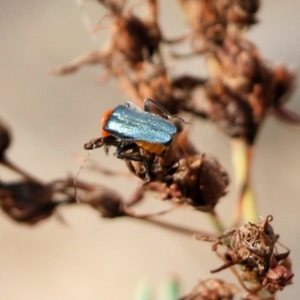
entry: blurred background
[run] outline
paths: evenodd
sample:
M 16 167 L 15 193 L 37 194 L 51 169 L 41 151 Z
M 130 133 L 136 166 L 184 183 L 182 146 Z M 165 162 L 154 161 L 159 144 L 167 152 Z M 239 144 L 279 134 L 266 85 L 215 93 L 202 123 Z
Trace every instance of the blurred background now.
M 79 167 L 77 156 L 83 154 L 82 145 L 92 138 L 99 136 L 99 122 L 102 114 L 106 109 L 128 100 L 121 93 L 116 82 L 112 81 L 101 85 L 96 82 L 103 71 L 98 67 L 88 67 L 68 77 L 52 77 L 47 71 L 103 44 L 106 39 L 105 29 L 95 41 L 88 34 L 82 22 L 82 14 L 74 1 L 13 1 L 1 0 L 0 5 L 0 80 L 1 84 L 0 115 L 13 131 L 13 143 L 8 154 L 12 160 L 39 178 L 48 181 L 76 173 Z M 21 299 L 133 299 L 135 288 L 140 280 L 147 278 L 153 288 L 154 294 L 159 298 L 159 286 L 167 275 L 176 273 L 181 280 L 182 294 L 188 292 L 199 280 L 211 277 L 209 270 L 222 264 L 210 250 L 211 245 L 152 226 L 143 222 L 123 219 L 109 220 L 101 219 L 97 212 L 87 207 L 73 206 L 60 209 L 60 213 L 68 224 L 62 224 L 55 216 L 32 227 L 15 223 L 1 212 L 0 217 L 0 299 L 10 300 Z M 295 299 L 300 292 L 299 282 L 300 224 L 300 129 L 282 124 L 270 116 L 264 125 L 257 143 L 252 179 L 261 217 L 272 213 L 274 230 L 280 234 L 280 241 L 291 249 L 291 257 L 295 274 L 294 284 L 278 294 L 278 299 Z M 300 2 L 296 0 L 263 1 L 258 16 L 260 23 L 252 28 L 248 36 L 257 46 L 266 60 L 273 63 L 282 62 L 299 72 L 300 53 L 299 49 L 300 31 Z M 215 156 L 232 176 L 229 140 L 213 126 L 205 122 L 196 121 L 192 126 L 192 137 L 201 151 Z M 174 0 L 166 0 L 161 5 L 163 31 L 170 38 L 185 32 L 184 21 Z M 205 214 L 186 208 L 160 218 L 195 229 L 211 231 L 211 226 Z M 125 178 L 109 178 L 83 169 L 79 177 L 116 188 L 127 198 L 132 194 L 139 183 Z M 231 183 L 226 197 L 222 198 L 216 209 L 225 221 L 231 216 L 236 195 L 235 184 Z M 92 158 L 113 169 L 126 170 L 123 162 L 112 155 L 113 151 L 107 157 L 102 149 L 92 152 Z M 138 208 L 140 212 L 155 212 L 166 206 L 151 194 L 146 204 Z M 87 12 L 96 21 L 103 13 L 97 4 L 88 2 Z M 299 83 L 288 106 L 300 114 Z M 15 175 L 1 167 L 1 180 L 16 179 Z M 217 277 L 236 282 L 229 271 L 222 271 Z M 187 62 L 184 67 L 195 69 L 195 63 Z M 181 70 L 173 68 L 175 73 Z

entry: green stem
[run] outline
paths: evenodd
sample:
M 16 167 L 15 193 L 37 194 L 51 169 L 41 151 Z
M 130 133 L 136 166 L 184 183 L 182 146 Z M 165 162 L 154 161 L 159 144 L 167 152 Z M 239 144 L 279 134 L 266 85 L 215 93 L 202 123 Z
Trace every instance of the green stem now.
M 242 221 L 249 222 L 256 222 L 258 218 L 258 214 L 253 193 L 250 182 L 250 174 L 252 159 L 252 146 L 249 145 L 244 141 L 240 139 L 234 139 L 232 142 L 232 157 L 235 175 L 236 177 L 236 182 L 238 189 L 238 197 L 234 213 L 233 220 L 233 227 L 237 227 L 240 226 Z
M 211 222 L 215 230 L 219 233 L 220 233 L 224 232 L 226 228 L 225 227 L 221 221 L 219 217 L 216 213 L 216 212 L 212 211 L 214 212 L 212 212 L 208 215 L 209 219 Z

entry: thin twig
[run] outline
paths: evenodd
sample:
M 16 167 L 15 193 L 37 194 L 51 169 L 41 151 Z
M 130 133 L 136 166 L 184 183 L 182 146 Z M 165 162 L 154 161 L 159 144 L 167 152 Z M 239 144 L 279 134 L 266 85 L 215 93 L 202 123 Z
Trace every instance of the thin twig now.
M 196 232 L 206 236 L 211 236 L 211 234 L 205 232 L 201 232 L 197 229 L 194 229 L 188 228 L 173 224 L 158 220 L 146 218 L 142 218 L 138 216 L 127 216 L 134 219 L 144 221 L 149 223 L 155 226 L 169 230 L 173 231 L 174 232 L 190 236 L 191 238 Z
M 34 176 L 30 174 L 26 171 L 22 169 L 13 162 L 6 157 L 5 156 L 0 160 L 0 164 L 1 164 L 11 170 L 15 172 L 23 177 L 28 181 L 34 182 L 38 184 L 42 184 L 42 181 Z

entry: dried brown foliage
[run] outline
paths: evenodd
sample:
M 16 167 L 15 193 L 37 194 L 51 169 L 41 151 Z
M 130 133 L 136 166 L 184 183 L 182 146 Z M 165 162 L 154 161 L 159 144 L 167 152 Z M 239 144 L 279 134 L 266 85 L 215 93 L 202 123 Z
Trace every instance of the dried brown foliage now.
M 182 300 L 233 300 L 238 290 L 235 286 L 218 279 L 208 279 L 204 281 L 200 281 L 191 292 L 187 295 L 179 299 Z
M 259 223 L 255 224 L 249 223 L 239 228 L 226 231 L 222 234 L 216 237 L 209 237 L 196 234 L 197 239 L 209 241 L 213 242 L 212 250 L 216 252 L 223 260 L 224 264 L 220 267 L 210 272 L 215 273 L 235 265 L 242 265 L 241 273 L 238 275 L 241 282 L 247 282 L 252 284 L 248 287 L 243 283 L 245 288 L 254 294 L 263 289 L 271 293 L 281 290 L 287 285 L 291 283 L 291 279 L 294 275 L 291 269 L 291 265 L 288 259 L 289 251 L 279 253 L 276 246 L 278 242 L 279 235 L 275 234 L 273 229 L 270 223 L 274 217 L 268 216 Z M 223 253 L 218 250 L 221 247 L 226 249 Z
M 261 1 L 227 0 L 179 0 L 181 8 L 191 29 L 186 36 L 171 40 L 164 37 L 159 20 L 159 3 L 155 0 L 141 1 L 148 13 L 147 17 L 141 17 L 127 1 L 115 0 L 97 0 L 105 10 L 105 14 L 99 20 L 107 19 L 110 30 L 110 41 L 101 48 L 80 56 L 68 64 L 55 68 L 51 72 L 55 75 L 70 74 L 87 65 L 99 65 L 104 68 L 105 74 L 118 80 L 123 92 L 140 107 L 145 98 L 153 98 L 157 104 L 147 113 L 160 116 L 167 122 L 174 124 L 177 130 L 168 144 L 145 145 L 144 140 L 126 140 L 117 132 L 109 138 L 101 136 L 85 144 L 84 148 L 88 150 L 103 147 L 108 154 L 109 147 L 117 147 L 116 155 L 125 161 L 129 171 L 142 182 L 131 199 L 127 201 L 112 189 L 71 178 L 62 179 L 45 184 L 12 163 L 7 157 L 6 153 L 11 141 L 10 131 L 0 121 L 0 163 L 22 176 L 23 180 L 15 182 L 0 182 L 0 204 L 3 211 L 13 220 L 32 225 L 53 215 L 58 206 L 80 202 L 97 210 L 103 218 L 131 217 L 151 221 L 152 214 L 142 216 L 133 212 L 132 207 L 141 201 L 148 190 L 157 192 L 163 200 L 172 200 L 173 207 L 188 205 L 213 217 L 219 230 L 223 228 L 214 208 L 227 191 L 229 176 L 217 159 L 198 151 L 189 139 L 188 124 L 177 115 L 183 112 L 213 122 L 232 139 L 237 139 L 246 144 L 248 159 L 237 205 L 240 216 L 245 193 L 249 190 L 250 157 L 261 126 L 269 114 L 273 113 L 282 120 L 294 124 L 300 124 L 300 117 L 284 107 L 294 86 L 295 75 L 285 66 L 266 63 L 257 47 L 246 38 L 247 28 L 258 23 L 256 15 Z M 195 234 L 198 239 L 213 242 L 212 250 L 220 256 L 224 264 L 211 272 L 215 273 L 228 268 L 232 270 L 247 293 L 243 300 L 275 299 L 275 293 L 289 285 L 293 276 L 288 250 L 282 253 L 278 252 L 278 237 L 270 224 L 273 217 L 269 216 L 259 223 L 249 222 L 243 226 L 228 230 L 219 235 Z M 234 286 L 217 279 L 209 279 L 200 282 L 190 294 L 180 299 L 185 300 L 231 300 L 239 292 Z M 194 56 L 205 60 L 208 72 L 206 77 L 187 74 L 172 76 L 166 61 L 175 57 L 178 61 Z M 189 44 L 190 53 L 184 54 L 174 53 L 172 46 L 179 43 Z M 183 228 L 167 225 L 169 229 L 181 232 L 191 233 Z M 112 172 L 98 168 L 101 172 L 112 176 Z M 162 151 L 152 151 L 152 146 L 161 147 Z M 96 25 L 94 31 L 100 30 L 101 26 Z M 164 214 L 165 210 L 154 215 Z M 95 163 L 90 163 L 95 168 Z

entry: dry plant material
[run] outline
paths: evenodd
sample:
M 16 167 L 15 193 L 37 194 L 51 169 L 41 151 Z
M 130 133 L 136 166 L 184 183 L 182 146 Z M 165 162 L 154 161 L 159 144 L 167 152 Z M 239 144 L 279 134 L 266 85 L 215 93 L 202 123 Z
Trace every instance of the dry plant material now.
M 94 186 L 86 183 L 78 182 L 76 184 L 76 188 L 84 189 L 84 192 L 79 195 L 80 203 L 87 204 L 89 205 L 99 212 L 103 218 L 112 218 L 119 217 L 127 215 L 126 214 L 123 208 L 125 204 L 123 199 L 121 195 L 114 191 L 105 187 L 101 186 Z
M 294 76 L 285 66 L 270 67 L 261 56 L 258 50 L 245 36 L 246 29 L 257 22 L 255 15 L 259 7 L 259 1 L 234 1 L 180 0 L 181 5 L 192 31 L 187 37 L 190 42 L 191 53 L 204 57 L 208 71 L 208 78 L 186 74 L 177 78 L 171 78 L 160 48 L 171 47 L 172 43 L 166 43 L 167 39 L 162 37 L 160 26 L 157 20 L 158 12 L 158 5 L 156 1 L 143 1 L 143 5 L 150 13 L 147 19 L 142 19 L 129 8 L 126 1 L 103 0 L 99 1 L 107 11 L 112 29 L 109 43 L 105 47 L 78 58 L 70 64 L 53 70 L 54 74 L 66 74 L 70 71 L 86 64 L 97 63 L 103 66 L 109 74 L 118 79 L 125 93 L 138 104 L 142 105 L 143 99 L 147 97 L 154 99 L 167 109 L 171 114 L 177 114 L 181 111 L 187 111 L 199 117 L 210 119 L 228 135 L 232 138 L 240 138 L 250 145 L 254 143 L 260 127 L 269 112 L 274 112 L 280 119 L 293 124 L 300 124 L 300 118 L 294 113 L 289 111 L 283 106 L 293 86 Z M 203 91 L 199 97 L 197 90 Z M 181 55 L 176 55 L 179 60 Z M 185 39 L 176 39 L 180 41 Z
M 143 182 L 127 202 L 115 191 L 102 186 L 81 181 L 76 178 L 64 178 L 45 183 L 23 170 L 8 159 L 6 152 L 11 142 L 10 130 L 0 120 L 0 164 L 21 175 L 22 180 L 11 182 L 0 181 L 0 207 L 14 221 L 32 225 L 53 215 L 59 206 L 77 203 L 87 205 L 98 211 L 103 218 L 115 218 L 124 217 L 143 220 L 159 226 L 190 235 L 192 231 L 182 227 L 163 223 L 150 219 L 185 204 L 211 216 L 220 232 L 221 222 L 215 211 L 216 204 L 226 193 L 229 182 L 228 174 L 217 160 L 206 154 L 200 153 L 189 139 L 188 131 L 179 116 L 182 112 L 213 122 L 230 138 L 243 144 L 244 160 L 238 160 L 238 176 L 239 192 L 233 229 L 228 230 L 219 235 L 195 234 L 197 239 L 213 242 L 213 249 L 225 262 L 211 273 L 229 268 L 236 276 L 247 294 L 242 300 L 274 300 L 276 293 L 290 283 L 293 276 L 288 250 L 278 253 L 279 237 L 270 225 L 272 215 L 257 223 L 250 222 L 240 228 L 244 197 L 252 198 L 249 180 L 252 154 L 259 131 L 267 116 L 272 112 L 281 120 L 293 124 L 300 124 L 300 116 L 285 107 L 295 83 L 295 75 L 284 65 L 273 66 L 265 61 L 257 47 L 246 38 L 247 29 L 258 22 L 256 15 L 260 5 L 260 0 L 178 0 L 190 28 L 187 35 L 172 40 L 165 37 L 158 19 L 159 6 L 157 0 L 140 1 L 148 16 L 141 16 L 132 2 L 119 0 L 97 0 L 106 11 L 93 31 L 101 30 L 104 21 L 108 21 L 110 36 L 107 44 L 77 58 L 69 63 L 51 70 L 54 75 L 70 74 L 87 65 L 101 66 L 104 71 L 99 81 L 109 77 L 116 78 L 124 94 L 141 107 L 145 98 L 152 98 L 158 103 L 150 113 L 164 118 L 163 123 L 170 120 L 177 130 L 167 144 L 146 145 L 143 139 L 126 140 L 118 135 L 109 137 L 105 134 L 84 144 L 84 148 L 88 150 L 103 147 L 107 154 L 110 147 L 116 147 L 117 156 L 124 160 L 130 172 Z M 184 296 L 180 300 L 230 300 L 237 296 L 238 290 L 232 285 L 218 279 L 208 279 L 200 282 L 189 295 Z M 155 191 L 165 200 L 172 200 L 172 208 L 155 214 L 138 215 L 133 210 L 134 205 L 144 200 L 147 191 Z M 166 62 L 173 58 L 173 63 L 181 62 L 192 56 L 204 60 L 207 68 L 207 76 L 187 73 L 173 76 Z M 173 44 L 187 43 L 190 52 L 181 54 L 174 51 Z M 140 130 L 140 124 L 136 121 L 133 130 Z M 119 172 L 106 172 L 106 174 L 116 174 Z
M 212 250 L 216 252 L 223 260 L 224 264 L 218 268 L 211 271 L 213 273 L 238 265 L 242 266 L 241 272 L 235 271 L 243 285 L 249 291 L 254 294 L 258 292 L 262 289 L 267 291 L 272 294 L 279 290 L 281 290 L 287 285 L 291 283 L 291 280 L 294 275 L 291 269 L 291 265 L 288 258 L 290 250 L 279 254 L 277 247 L 279 235 L 275 234 L 273 229 L 270 223 L 274 217 L 269 216 L 257 224 L 248 223 L 237 229 L 229 230 L 218 236 L 214 237 L 203 236 L 200 234 L 195 234 L 195 237 L 200 240 L 213 242 Z M 251 284 L 248 288 L 244 283 L 249 283 Z M 220 253 L 219 248 L 226 249 Z
M 6 183 L 0 181 L 0 205 L 2 209 L 6 214 L 17 222 L 26 223 L 29 225 L 33 225 L 44 219 L 45 219 L 51 216 L 59 205 L 70 204 L 75 202 L 70 190 L 69 179 L 66 180 L 58 181 L 47 184 L 40 184 L 35 182 L 25 181 Z
M 254 143 L 259 129 L 267 114 L 273 110 L 285 110 L 283 106 L 285 94 L 289 93 L 294 81 L 294 76 L 283 66 L 278 66 L 273 69 L 266 65 L 254 45 L 245 40 L 236 40 L 228 36 L 223 42 L 222 47 L 218 47 L 213 51 L 210 52 L 207 58 L 207 63 L 211 77 L 206 86 L 205 92 L 208 104 L 207 113 L 208 117 L 214 122 L 227 134 L 233 138 L 240 138 L 250 145 Z M 292 122 L 289 118 L 285 118 L 287 122 Z
M 206 279 L 208 280 L 201 281 L 197 284 L 189 294 L 185 296 L 180 298 L 179 300 L 233 300 L 235 296 L 239 291 L 234 285 L 230 284 L 227 283 L 222 280 L 218 279 Z
M 165 182 L 163 188 L 163 199 L 172 199 L 177 202 L 181 203 L 185 203 L 192 206 L 197 209 L 206 212 L 213 212 L 216 204 L 218 203 L 219 199 L 225 195 L 227 187 L 229 183 L 229 178 L 226 172 L 216 159 L 205 155 L 198 154 L 182 159 L 178 162 L 178 167 L 170 179 Z

